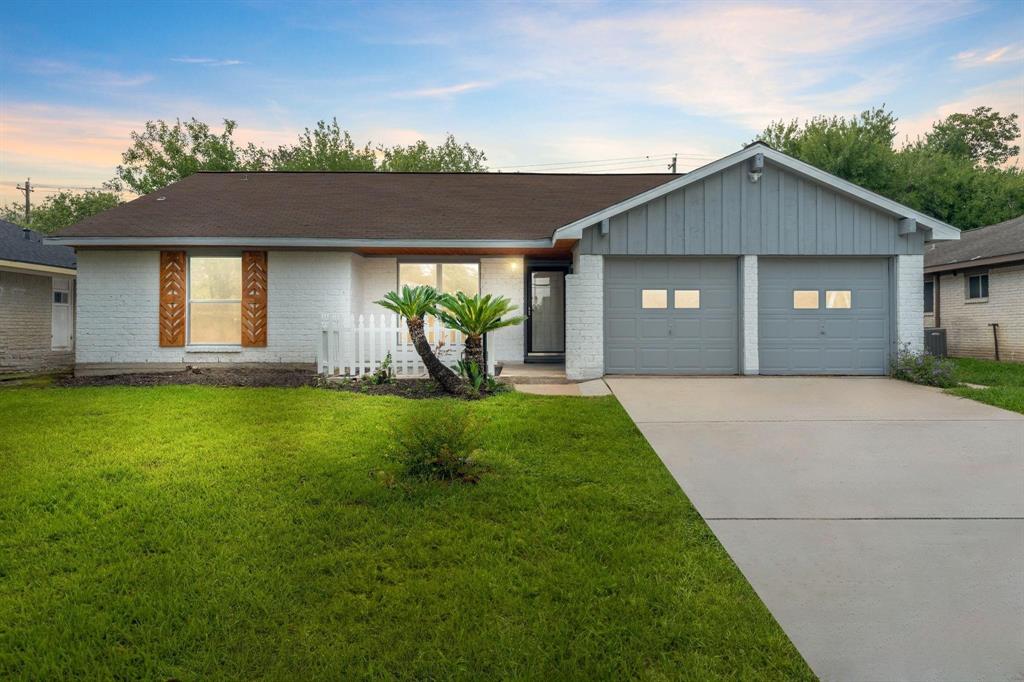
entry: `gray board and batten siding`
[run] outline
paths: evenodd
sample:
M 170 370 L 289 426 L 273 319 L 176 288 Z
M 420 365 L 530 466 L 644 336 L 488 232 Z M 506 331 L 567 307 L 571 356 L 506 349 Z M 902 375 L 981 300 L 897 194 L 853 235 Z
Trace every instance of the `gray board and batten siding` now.
M 910 255 L 923 253 L 925 233 L 921 230 L 902 236 L 898 234 L 899 218 L 812 180 L 801 177 L 773 163 L 767 162 L 759 182 L 749 181 L 746 163 L 739 163 L 722 171 L 610 218 L 607 234 L 602 235 L 600 225 L 590 226 L 583 231 L 578 253 L 601 255 Z

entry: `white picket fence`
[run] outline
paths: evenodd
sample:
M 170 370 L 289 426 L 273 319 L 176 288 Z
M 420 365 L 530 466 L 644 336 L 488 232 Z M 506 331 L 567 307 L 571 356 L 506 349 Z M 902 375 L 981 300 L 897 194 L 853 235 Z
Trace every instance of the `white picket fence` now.
M 359 315 L 327 313 L 321 315 L 321 334 L 317 352 L 317 371 L 326 376 L 345 376 L 358 377 L 375 372 L 387 356 L 391 355 L 393 372 L 397 376 L 413 377 L 426 375 L 426 370 L 409 337 L 405 319 L 392 314 L 379 314 Z M 444 327 L 440 320 L 434 319 L 425 324 L 425 333 L 440 360 L 451 368 L 463 357 L 464 345 L 461 333 Z M 493 361 L 488 358 L 488 373 L 493 375 Z

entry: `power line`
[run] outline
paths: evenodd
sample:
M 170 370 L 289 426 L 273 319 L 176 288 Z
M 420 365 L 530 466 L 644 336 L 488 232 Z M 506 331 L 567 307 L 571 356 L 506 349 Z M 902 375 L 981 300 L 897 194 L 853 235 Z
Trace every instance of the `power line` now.
M 654 162 L 663 161 L 669 163 L 672 159 L 697 162 L 713 160 L 718 157 L 695 154 L 676 154 L 647 155 L 634 157 L 623 157 L 607 159 L 584 161 L 553 162 L 540 164 L 526 164 L 495 167 L 490 170 L 498 171 L 507 170 L 514 171 L 534 168 L 543 169 L 537 172 L 558 172 L 562 170 L 580 170 L 592 166 L 608 166 L 632 164 L 645 161 Z
M 552 162 L 533 164 L 525 164 L 511 165 L 493 168 L 492 170 L 497 170 L 519 168 L 548 167 L 551 166 L 569 166 L 583 164 L 594 164 L 621 161 L 619 162 L 631 161 L 635 162 L 641 160 L 646 159 L 666 157 L 671 156 L 668 154 L 652 156 L 648 155 L 642 155 L 627 157 L 622 157 L 581 161 Z

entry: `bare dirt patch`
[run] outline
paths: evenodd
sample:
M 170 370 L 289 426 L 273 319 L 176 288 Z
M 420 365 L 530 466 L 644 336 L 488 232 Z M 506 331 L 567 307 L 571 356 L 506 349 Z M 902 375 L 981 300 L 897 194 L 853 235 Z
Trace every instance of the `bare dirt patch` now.
M 279 387 L 286 388 L 319 385 L 319 376 L 312 370 L 255 369 L 251 368 L 189 368 L 180 372 L 127 374 L 107 376 L 69 376 L 57 378 L 54 382 L 55 387 L 117 386 L 204 385 L 230 387 Z

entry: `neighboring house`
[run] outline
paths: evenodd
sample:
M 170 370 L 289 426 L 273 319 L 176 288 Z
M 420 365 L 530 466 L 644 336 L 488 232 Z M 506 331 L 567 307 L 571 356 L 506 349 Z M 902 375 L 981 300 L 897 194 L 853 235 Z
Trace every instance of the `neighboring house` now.
M 374 301 L 403 284 L 432 284 L 442 289 L 501 294 L 523 308 L 528 323 L 492 334 L 488 351 L 504 363 L 564 359 L 567 377 L 578 380 L 609 374 L 883 374 L 899 341 L 922 347 L 922 256 L 927 241 L 959 238 L 957 229 L 757 143 L 686 175 L 287 173 L 201 173 L 71 226 L 53 240 L 79 250 L 78 364 L 80 370 L 173 367 L 211 362 L 311 364 L 321 336 L 321 313 L 381 313 Z
M 925 252 L 924 291 L 924 322 L 926 327 L 945 328 L 947 337 L 947 352 L 953 356 L 995 358 L 997 340 L 1000 360 L 1024 361 L 1024 215 L 1004 222 L 964 232 L 960 241 L 929 245 Z
M 42 235 L 0 219 L 0 377 L 71 369 L 74 362 L 74 336 L 75 254 L 73 248 L 44 244 Z

